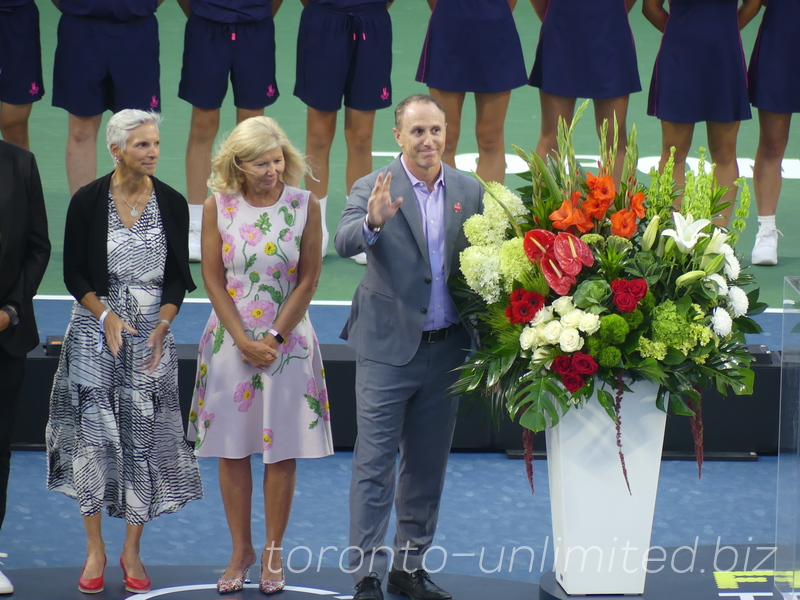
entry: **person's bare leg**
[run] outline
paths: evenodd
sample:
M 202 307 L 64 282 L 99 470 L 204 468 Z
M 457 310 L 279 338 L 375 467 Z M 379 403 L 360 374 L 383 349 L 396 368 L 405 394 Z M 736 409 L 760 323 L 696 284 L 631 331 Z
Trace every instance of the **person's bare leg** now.
M 479 154 L 478 165 L 476 172 L 484 181 L 495 181 L 503 183 L 506 169 L 505 153 L 504 130 L 506 116 L 511 94 L 510 91 L 487 94 L 475 93 L 476 111 L 476 124 L 475 129 Z
M 671 148 L 675 147 L 673 178 L 676 184 L 676 190 L 680 190 L 680 194 L 676 200 L 676 208 L 680 207 L 680 200 L 685 183 L 686 161 L 691 145 L 695 124 L 675 123 L 662 120 L 662 151 L 659 166 L 659 172 L 663 172 L 670 155 Z
M 372 172 L 372 151 L 375 111 L 362 111 L 346 107 L 344 128 L 347 150 L 346 179 L 346 189 L 348 194 L 356 181 Z
M 123 547 L 122 558 L 128 576 L 137 579 L 145 579 L 147 576 L 144 567 L 140 558 L 140 542 L 144 526 L 142 525 L 133 525 L 128 523 L 126 526 L 126 533 Z
M 740 121 L 728 123 L 707 122 L 707 132 L 709 147 L 709 151 L 712 160 L 715 164 L 715 176 L 720 185 L 729 189 L 723 197 L 724 201 L 731 202 L 729 206 L 721 212 L 725 219 L 715 219 L 715 225 L 727 226 L 729 222 L 735 206 L 737 191 L 734 181 L 739 177 L 739 172 L 736 153 L 737 147 L 737 139 Z
M 306 149 L 307 161 L 311 169 L 311 176 L 306 176 L 305 181 L 306 188 L 319 198 L 327 197 L 329 180 L 329 164 L 330 152 L 336 129 L 337 112 L 320 111 L 308 106 L 307 111 Z
M 105 545 L 102 537 L 101 512 L 91 516 L 83 516 L 83 522 L 87 536 L 87 557 L 82 576 L 87 579 L 94 579 L 102 576 L 105 564 Z
M 608 128 L 606 140 L 606 145 L 610 148 L 613 144 L 615 115 L 617 124 L 618 138 L 617 152 L 614 158 L 614 165 L 612 175 L 615 185 L 619 189 L 621 176 L 626 152 L 627 136 L 626 123 L 629 95 L 619 97 L 603 99 L 597 99 L 593 100 L 597 131 L 599 137 L 604 120 L 608 120 Z
M 68 184 L 71 195 L 95 179 L 97 170 L 97 137 L 102 119 L 102 114 L 88 117 L 84 117 L 69 114 L 68 121 L 68 137 L 66 149 L 66 164 Z
M 264 551 L 262 555 L 262 579 L 268 579 L 277 580 L 282 579 L 281 571 L 282 567 L 281 550 L 284 536 L 289 520 L 296 481 L 296 462 L 293 458 L 276 463 L 265 465 L 263 485 L 265 510 L 266 532 L 267 537 Z
M 202 206 L 207 196 L 207 181 L 210 175 L 213 144 L 219 128 L 220 120 L 220 109 L 207 110 L 193 106 L 185 159 L 187 198 L 189 205 Z
M 239 578 L 247 568 L 255 562 L 256 554 L 253 547 L 251 529 L 252 479 L 250 456 L 240 459 L 219 458 L 219 480 L 222 498 L 232 543 L 232 554 L 227 568 L 221 578 L 230 580 Z
M 445 147 L 442 159 L 448 165 L 455 168 L 455 157 L 458 143 L 460 138 L 462 109 L 465 97 L 465 92 L 459 92 L 447 91 L 429 88 L 430 95 L 438 101 L 443 107 L 445 111 L 446 127 Z
M 32 109 L 32 104 L 16 105 L 3 102 L 0 105 L 0 131 L 3 139 L 7 142 L 21 147 L 29 151 L 30 149 L 28 122 Z
M 792 115 L 773 112 L 759 109 L 758 114 L 760 129 L 759 141 L 756 153 L 753 174 L 753 184 L 759 216 L 770 216 L 776 214 L 782 183 L 782 162 L 787 147 Z
M 550 94 L 540 90 L 541 118 L 540 134 L 535 153 L 545 160 L 548 154 L 555 156 L 558 149 L 557 144 L 558 123 L 560 117 L 564 118 L 569 126 L 574 114 L 576 99 L 567 97 Z

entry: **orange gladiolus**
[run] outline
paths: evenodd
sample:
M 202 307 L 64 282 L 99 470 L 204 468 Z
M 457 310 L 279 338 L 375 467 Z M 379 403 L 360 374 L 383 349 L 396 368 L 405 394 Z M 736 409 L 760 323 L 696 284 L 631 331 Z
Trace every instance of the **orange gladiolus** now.
M 601 200 L 591 195 L 583 202 L 581 207 L 586 215 L 596 220 L 600 220 L 604 217 L 611 202 L 610 200 Z
M 593 226 L 591 221 L 580 208 L 575 208 L 571 200 L 564 200 L 560 208 L 549 215 L 550 220 L 553 222 L 553 226 L 557 229 L 565 230 L 574 225 L 580 232 L 584 233 L 590 231 Z
M 612 226 L 611 233 L 615 235 L 629 239 L 635 232 L 637 228 L 636 223 L 636 214 L 628 209 L 621 209 L 621 210 L 611 215 L 610 219 Z
M 645 196 L 643 192 L 638 192 L 631 197 L 630 205 L 632 210 L 635 214 L 638 219 L 644 218 L 645 214 L 645 209 L 644 204 Z
M 591 173 L 587 173 L 587 177 L 586 181 L 590 191 L 590 197 L 594 197 L 599 201 L 605 201 L 609 203 L 615 198 L 616 194 L 615 186 L 612 177 L 608 175 L 597 177 L 593 176 Z

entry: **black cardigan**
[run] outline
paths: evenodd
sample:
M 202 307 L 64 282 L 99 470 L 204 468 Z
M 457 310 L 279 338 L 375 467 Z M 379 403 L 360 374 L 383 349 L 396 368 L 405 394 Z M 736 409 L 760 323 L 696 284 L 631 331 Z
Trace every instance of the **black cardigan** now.
M 111 178 L 111 172 L 78 190 L 72 198 L 67 213 L 64 240 L 63 266 L 64 280 L 68 290 L 79 302 L 88 292 L 94 292 L 99 296 L 106 296 L 108 292 L 108 260 L 107 247 L 108 225 L 108 197 Z M 186 292 L 196 289 L 189 267 L 188 246 L 189 212 L 185 198 L 172 188 L 152 177 L 153 185 L 167 243 L 167 254 L 161 300 L 161 305 L 174 304 L 180 308 Z

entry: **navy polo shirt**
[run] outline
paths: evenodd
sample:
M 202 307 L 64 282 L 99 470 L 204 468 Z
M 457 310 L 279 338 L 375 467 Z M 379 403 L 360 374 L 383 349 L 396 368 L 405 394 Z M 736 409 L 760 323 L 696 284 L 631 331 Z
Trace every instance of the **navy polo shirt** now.
M 190 0 L 190 7 L 192 14 L 211 21 L 226 23 L 249 23 L 261 21 L 272 16 L 271 0 Z
M 60 9 L 63 14 L 78 17 L 96 18 L 124 22 L 132 21 L 139 18 L 151 16 L 155 13 L 158 7 L 158 0 L 60 0 Z

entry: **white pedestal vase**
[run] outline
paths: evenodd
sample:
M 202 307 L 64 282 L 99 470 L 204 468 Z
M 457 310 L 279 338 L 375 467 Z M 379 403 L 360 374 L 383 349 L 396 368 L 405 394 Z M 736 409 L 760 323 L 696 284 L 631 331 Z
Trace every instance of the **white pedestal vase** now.
M 624 392 L 621 403 L 621 440 L 631 491 L 627 488 L 620 463 L 614 423 L 596 399 L 592 399 L 582 408 L 571 408 L 555 427 L 546 430 L 546 435 L 556 580 L 569 595 L 604 594 L 643 594 L 666 420 L 666 414 L 654 405 L 658 386 L 645 380 L 630 384 L 632 392 Z

